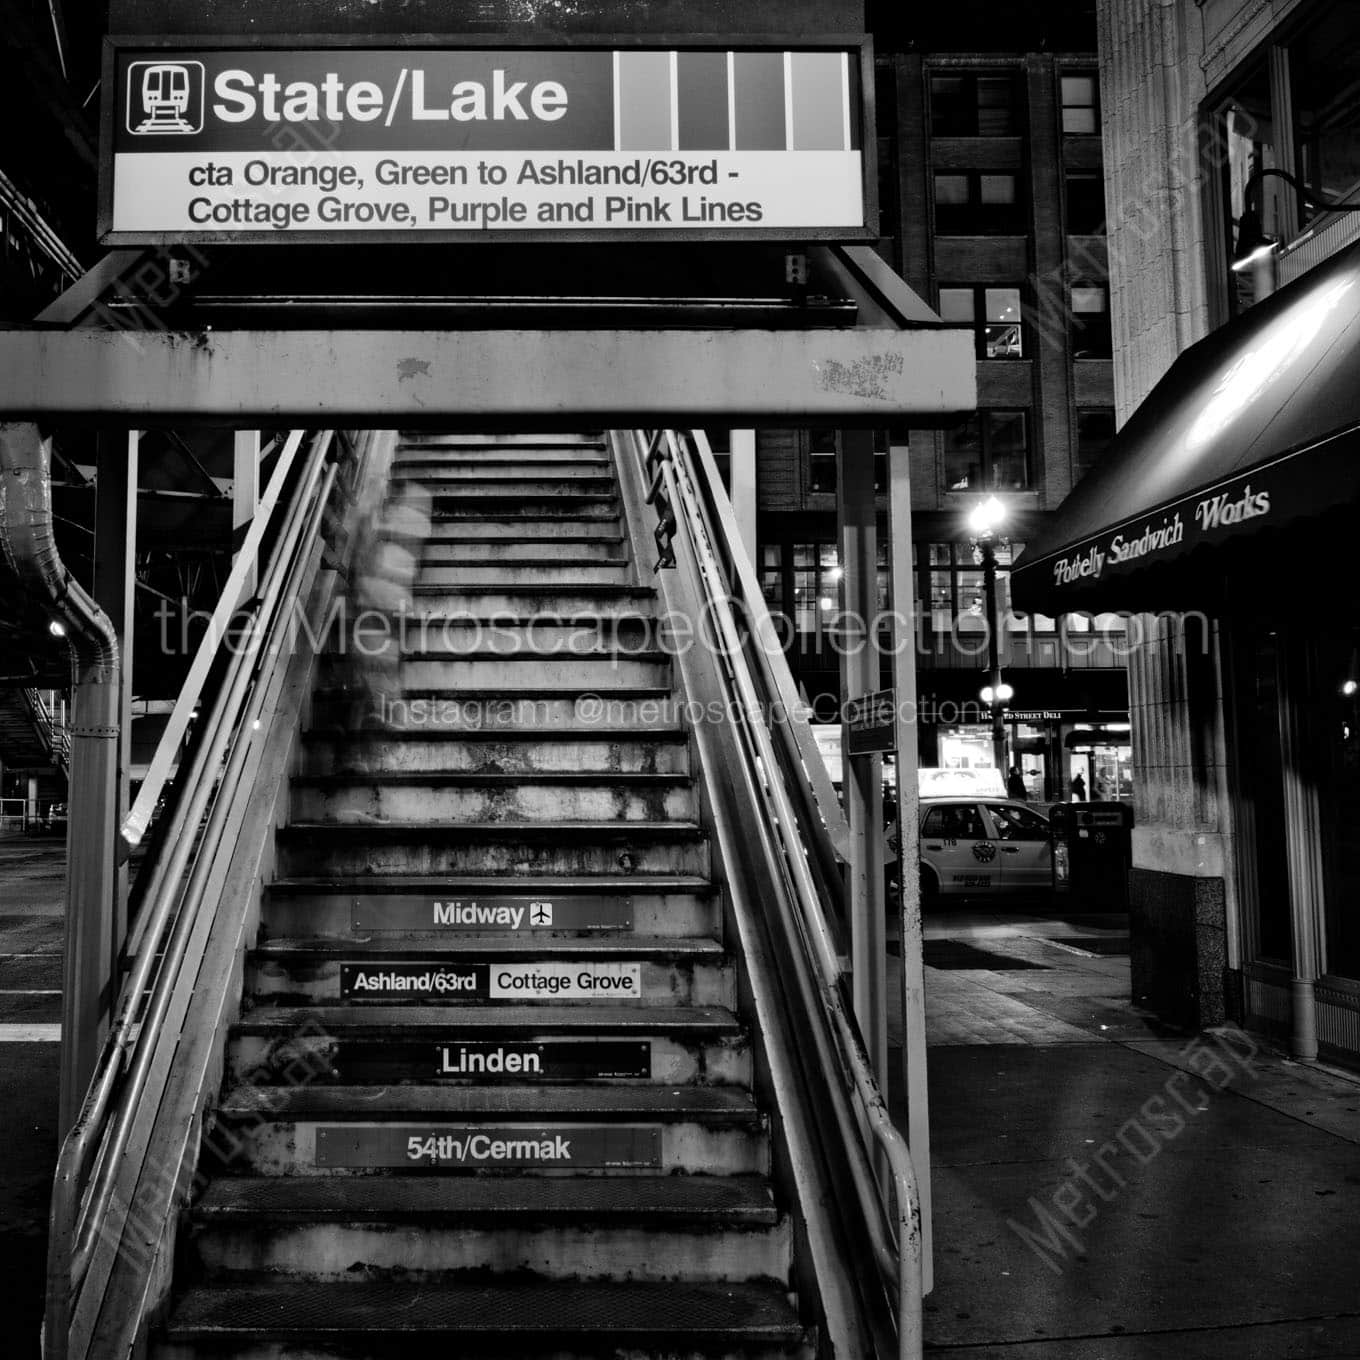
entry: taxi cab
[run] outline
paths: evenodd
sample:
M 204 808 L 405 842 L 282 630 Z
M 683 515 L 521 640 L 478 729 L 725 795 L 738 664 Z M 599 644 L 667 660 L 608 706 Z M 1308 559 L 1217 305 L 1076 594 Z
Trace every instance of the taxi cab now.
M 922 798 L 920 805 L 920 850 L 922 894 L 927 899 L 943 896 L 1031 894 L 1044 893 L 1052 888 L 1052 843 L 1048 818 L 1023 802 L 1004 798 L 955 796 Z

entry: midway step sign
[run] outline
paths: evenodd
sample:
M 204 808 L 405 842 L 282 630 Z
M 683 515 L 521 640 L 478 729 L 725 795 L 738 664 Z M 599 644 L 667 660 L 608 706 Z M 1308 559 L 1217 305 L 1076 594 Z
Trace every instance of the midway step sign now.
M 111 39 L 105 58 L 99 230 L 103 243 L 408 241 L 463 239 L 753 239 L 860 240 L 878 235 L 869 94 L 873 86 L 868 42 L 800 40 L 798 47 L 636 46 L 426 46 L 276 46 L 225 39 L 157 46 Z

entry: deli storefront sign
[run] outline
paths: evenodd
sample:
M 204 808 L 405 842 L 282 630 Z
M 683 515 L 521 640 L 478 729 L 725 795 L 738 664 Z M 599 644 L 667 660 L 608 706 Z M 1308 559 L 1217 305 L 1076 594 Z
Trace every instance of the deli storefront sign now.
M 105 244 L 363 239 L 869 239 L 877 233 L 874 183 L 865 166 L 865 46 L 797 49 L 427 48 L 110 47 L 106 54 L 99 231 Z

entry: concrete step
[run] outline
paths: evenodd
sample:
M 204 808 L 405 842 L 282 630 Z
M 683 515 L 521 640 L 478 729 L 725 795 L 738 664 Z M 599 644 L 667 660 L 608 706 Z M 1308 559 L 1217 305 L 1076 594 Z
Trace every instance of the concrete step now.
M 633 1091 L 626 1108 L 638 1111 L 661 1090 L 687 1085 L 750 1090 L 750 1045 L 732 1010 L 722 1007 L 610 1004 L 486 1005 L 472 1008 L 376 1003 L 360 1005 L 260 1006 L 246 1013 L 233 1029 L 227 1051 L 227 1079 L 244 1091 L 255 1088 L 317 1090 L 338 1086 L 366 1092 L 354 1107 L 370 1114 L 376 1103 L 411 1113 L 419 1096 L 394 1093 L 474 1086 L 503 1113 L 578 1109 L 570 1101 L 597 1097 L 620 1085 Z M 457 1109 L 463 1113 L 476 1101 L 469 1095 Z
M 344 875 L 445 875 L 451 879 L 467 876 L 498 875 L 539 879 L 564 875 L 709 875 L 709 844 L 697 824 L 678 821 L 613 824 L 504 822 L 445 826 L 394 823 L 365 825 L 292 822 L 278 832 L 279 870 L 283 876 Z
M 575 998 L 597 982 L 625 984 L 627 990 L 609 995 L 621 1004 L 734 1007 L 736 1000 L 734 976 L 720 959 L 667 956 L 644 958 L 635 953 L 585 954 L 567 944 L 547 949 L 541 944 L 510 951 L 419 951 L 406 940 L 403 948 L 380 950 L 292 949 L 283 953 L 275 943 L 253 952 L 248 959 L 246 994 L 258 1005 L 360 1005 L 369 1002 L 369 991 L 379 991 L 385 1001 L 400 1001 L 396 986 L 411 987 L 410 1002 L 456 1007 L 495 1004 L 512 988 L 538 972 L 546 975 L 552 988 L 562 984 L 566 994 L 510 992 L 515 1004 L 598 1004 L 598 997 Z
M 604 693 L 594 686 L 518 690 L 514 693 L 477 687 L 450 688 L 431 686 L 368 699 L 360 689 L 333 688 L 319 692 L 313 699 L 309 729 L 351 740 L 363 734 L 375 734 L 380 738 L 396 733 L 463 735 L 469 733 L 515 733 L 538 735 L 551 729 L 585 734 L 634 725 L 642 729 L 676 723 L 686 711 L 669 686 L 612 686 Z M 355 717 L 356 698 L 360 701 L 361 724 Z
M 756 1176 L 643 1177 L 496 1178 L 438 1178 L 218 1178 L 194 1207 L 187 1248 L 199 1269 L 215 1274 L 264 1272 L 349 1281 L 386 1276 L 399 1269 L 404 1279 L 462 1271 L 532 1272 L 541 1279 L 733 1281 L 789 1276 L 790 1228 L 777 1217 L 768 1185 Z
M 398 476 L 478 470 L 489 476 L 524 477 L 585 475 L 597 477 L 614 475 L 613 461 L 601 450 L 584 447 L 577 449 L 526 449 L 516 452 L 500 449 L 466 449 L 460 450 L 414 449 L 397 457 L 392 464 L 392 472 Z
M 549 520 L 564 521 L 607 520 L 617 524 L 621 513 L 617 493 L 567 493 L 552 495 L 531 495 L 509 493 L 502 488 L 465 492 L 457 495 L 441 494 L 435 498 L 431 515 L 432 525 L 469 519 L 483 519 L 495 516 L 517 516 L 527 520 Z
M 674 1087 L 664 1111 L 635 1116 L 632 1123 L 602 1123 L 592 1109 L 578 1119 L 525 1119 L 496 1114 L 492 1123 L 480 1118 L 442 1118 L 427 1111 L 430 1103 L 416 1087 L 388 1088 L 423 1098 L 411 1114 L 394 1114 L 392 1119 L 355 1118 L 352 1099 L 370 1098 L 375 1088 L 316 1087 L 311 1096 L 335 1095 L 348 1105 L 315 1119 L 256 1102 L 242 1110 L 239 1124 L 232 1115 L 219 1115 L 219 1136 L 233 1144 L 233 1170 L 248 1175 L 276 1176 L 453 1175 L 625 1175 L 767 1175 L 770 1167 L 766 1135 L 755 1119 L 740 1122 L 729 1110 L 711 1114 L 707 1105 L 692 1108 L 675 1096 L 714 1095 L 705 1087 Z M 552 1164 L 506 1164 L 494 1141 L 537 1142 Z M 441 1086 L 436 1093 L 447 1096 L 493 1088 Z M 210 1164 L 202 1169 L 210 1175 L 221 1169 Z M 572 1089 L 545 1086 L 540 1093 Z M 284 1095 L 288 1092 L 262 1091 L 262 1095 Z
M 511 589 L 567 592 L 576 585 L 631 585 L 633 580 L 631 563 L 623 560 L 611 562 L 567 562 L 506 560 L 469 563 L 420 564 L 417 571 L 415 587 L 441 587 L 466 591 L 474 586 L 485 590 L 489 584 Z
M 208 1283 L 188 1290 L 174 1305 L 164 1329 L 156 1360 L 230 1356 L 235 1360 L 351 1360 L 358 1354 L 373 1360 L 612 1360 L 689 1357 L 707 1360 L 811 1360 L 814 1351 L 791 1304 L 787 1284 L 778 1280 L 743 1283 L 484 1281 L 454 1278 L 433 1290 L 425 1280 L 323 1281 L 265 1279 Z
M 590 692 L 641 687 L 651 689 L 670 688 L 672 659 L 667 652 L 612 653 L 543 655 L 526 651 L 506 655 L 485 649 L 478 652 L 429 657 L 403 655 L 394 659 L 395 685 L 402 691 L 463 688 L 496 693 L 503 697 L 523 697 L 554 691 Z M 363 671 L 360 661 L 353 657 L 323 657 L 317 670 L 321 687 L 331 689 L 357 682 Z
M 494 516 L 462 517 L 455 520 L 433 520 L 421 541 L 431 547 L 437 544 L 484 540 L 527 542 L 550 540 L 561 534 L 575 540 L 626 541 L 618 516 L 575 520 L 558 517 L 537 519 L 513 513 Z
M 566 564 L 600 563 L 620 566 L 629 560 L 621 538 L 565 535 L 536 540 L 493 538 L 488 541 L 460 538 L 427 542 L 419 560 L 421 567 L 493 562 L 507 566 L 551 562 Z
M 417 730 L 349 736 L 314 731 L 304 735 L 304 773 L 310 776 L 409 773 L 486 773 L 524 775 L 571 772 L 685 774 L 690 771 L 688 734 L 677 728 L 648 731 L 626 727 L 583 734 L 562 728 L 526 733 L 512 731 L 424 732 Z
M 307 877 L 277 879 L 267 888 L 262 908 L 262 933 L 265 939 L 326 936 L 349 943 L 382 940 L 391 936 L 374 930 L 370 922 L 379 918 L 382 905 L 517 894 L 525 902 L 550 898 L 561 907 L 552 926 L 534 927 L 527 911 L 512 928 L 494 930 L 429 928 L 424 933 L 403 922 L 399 936 L 405 941 L 418 940 L 422 948 L 440 943 L 469 948 L 484 940 L 491 947 L 521 938 L 528 944 L 558 940 L 605 940 L 717 938 L 721 904 L 716 888 L 702 876 L 644 876 L 613 875 L 607 877 L 507 878 L 378 876 L 367 872 L 355 878 Z M 577 924 L 601 919 L 622 920 L 622 925 Z M 603 913 L 586 911 L 596 905 L 608 909 Z
M 585 822 L 654 822 L 694 820 L 696 799 L 690 775 L 573 772 L 549 775 L 465 773 L 305 776 L 292 781 L 291 816 L 301 822 L 370 825 L 374 823 L 422 824 L 427 823 L 472 824 L 507 820 L 526 823 Z
M 429 433 L 421 431 L 401 432 L 397 446 L 398 454 L 416 447 L 428 447 L 459 450 L 480 449 L 509 451 L 527 448 L 542 450 L 559 448 L 566 450 L 593 447 L 604 449 L 606 445 L 603 433 L 599 431 L 561 433 L 557 432 L 481 433 Z
M 559 589 L 542 583 L 504 580 L 461 583 L 457 585 L 414 585 L 411 593 L 417 617 L 468 616 L 485 619 L 499 616 L 559 618 L 636 616 L 644 610 L 657 608 L 655 587 L 608 581 L 582 581 Z
M 505 656 L 524 654 L 534 658 L 574 655 L 631 655 L 661 648 L 661 625 L 650 612 L 567 615 L 555 612 L 532 615 L 483 613 L 470 610 L 447 613 L 405 612 L 380 618 L 372 613 L 355 615 L 349 629 L 332 631 L 327 640 L 326 655 L 364 659 L 382 654 L 389 644 L 395 644 L 404 656 L 434 658 L 477 656 L 489 653 Z
M 509 494 L 542 495 L 557 494 L 559 490 L 608 493 L 617 489 L 613 466 L 607 462 L 587 463 L 578 461 L 535 464 L 524 460 L 508 464 L 469 463 L 453 458 L 432 462 L 428 461 L 415 465 L 405 462 L 395 463 L 390 474 L 392 486 L 415 484 L 427 488 L 436 496 L 451 488 L 500 489 Z

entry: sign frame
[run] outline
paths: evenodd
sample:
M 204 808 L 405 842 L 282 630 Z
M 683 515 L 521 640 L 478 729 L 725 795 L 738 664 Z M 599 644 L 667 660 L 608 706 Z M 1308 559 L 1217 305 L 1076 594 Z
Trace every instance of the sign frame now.
M 102 46 L 96 239 L 101 246 L 300 245 L 563 244 L 870 243 L 879 240 L 876 108 L 872 38 L 866 34 L 564 34 L 547 41 L 541 33 L 482 34 L 365 34 L 193 36 L 107 35 Z M 118 113 L 117 60 L 127 50 L 163 53 L 235 50 L 246 52 L 329 50 L 531 50 L 822 51 L 845 51 L 858 74 L 858 101 L 851 104 L 850 119 L 860 116 L 861 189 L 864 223 L 858 228 L 753 227 L 638 228 L 486 229 L 377 228 L 373 230 L 311 229 L 280 231 L 207 230 L 188 232 L 156 231 L 116 231 L 113 227 L 114 185 L 114 130 Z

